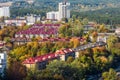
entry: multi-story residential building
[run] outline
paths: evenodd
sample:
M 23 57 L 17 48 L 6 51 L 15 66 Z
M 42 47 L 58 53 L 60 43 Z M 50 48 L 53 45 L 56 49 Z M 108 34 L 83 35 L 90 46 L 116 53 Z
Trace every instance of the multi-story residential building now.
M 64 2 L 59 3 L 59 20 L 61 20 L 63 18 L 70 18 L 70 10 L 69 6 L 70 8 L 70 3 L 64 1 Z
M 55 60 L 55 59 L 63 61 L 66 61 L 69 57 L 73 57 L 73 59 L 75 59 L 79 57 L 80 55 L 80 53 L 79 52 L 88 48 L 91 48 L 104 46 L 107 44 L 104 42 L 97 42 L 95 43 L 91 43 L 84 45 L 78 47 L 73 49 L 68 49 L 70 48 L 66 49 L 58 50 L 54 53 L 50 53 L 43 55 L 35 57 L 32 57 L 27 59 L 23 61 L 23 65 L 24 65 L 28 68 L 36 69 L 34 68 L 38 69 L 42 69 L 46 68 L 46 66 L 51 60 Z
M 38 69 L 42 69 L 46 68 L 46 65 L 51 61 L 56 59 L 59 60 L 65 61 L 69 58 L 67 57 L 73 56 L 71 57 L 75 58 L 75 52 L 71 49 L 65 49 L 61 50 L 58 50 L 58 51 L 54 53 L 50 53 L 40 56 L 29 58 L 24 61 L 23 62 L 23 63 L 27 68 L 36 69 L 34 68 Z
M 39 69 L 44 69 L 48 63 L 50 61 L 55 59 L 59 59 L 58 55 L 53 53 L 51 53 L 44 55 L 35 57 L 29 58 L 24 61 L 23 62 L 23 63 L 27 68 L 36 69 L 34 68 Z
M 6 68 L 7 62 L 7 55 L 5 51 L 0 51 L 0 72 L 3 76 L 4 69 Z
M 25 19 L 9 19 L 4 21 L 6 25 L 7 25 L 20 26 L 22 26 L 26 24 L 27 23 Z
M 21 37 L 26 36 L 27 38 L 31 38 L 40 36 L 42 38 L 50 37 L 52 35 L 57 36 L 58 34 L 58 29 L 60 26 L 60 24 L 34 24 L 33 27 L 29 28 L 25 30 L 20 31 L 15 34 L 15 37 Z
M 0 7 L 0 17 L 10 17 L 10 11 L 9 7 Z
M 54 20 L 52 19 L 61 20 L 63 18 L 70 18 L 70 10 L 69 6 L 70 8 L 70 3 L 69 3 L 65 1 L 60 3 L 59 2 L 58 11 L 57 11 L 48 12 L 46 15 L 47 19 L 51 19 Z
M 29 14 L 31 15 L 27 15 L 26 17 L 27 23 L 27 25 L 33 25 L 35 23 L 40 21 L 41 20 L 41 16 L 39 15 Z
M 53 12 L 48 12 L 47 15 L 47 19 L 54 20 L 58 20 L 59 14 L 59 12 L 51 11 Z

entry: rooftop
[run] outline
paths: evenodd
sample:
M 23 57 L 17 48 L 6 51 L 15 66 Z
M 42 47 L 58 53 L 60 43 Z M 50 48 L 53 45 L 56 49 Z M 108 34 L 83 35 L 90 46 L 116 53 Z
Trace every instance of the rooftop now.
M 24 61 L 23 60 L 23 64 L 34 64 L 38 62 L 41 62 L 49 60 L 54 59 L 59 57 L 59 55 L 68 54 L 72 52 L 75 52 L 71 49 L 62 49 L 64 50 L 59 50 L 54 53 L 50 53 L 43 55 L 29 58 Z
M 26 30 L 23 30 L 16 33 L 17 34 L 29 34 L 27 35 L 34 34 L 32 35 L 36 34 L 38 35 L 41 34 L 46 34 L 50 35 L 53 34 L 57 34 L 58 32 L 58 27 L 61 25 L 59 24 L 34 24 L 32 27 Z

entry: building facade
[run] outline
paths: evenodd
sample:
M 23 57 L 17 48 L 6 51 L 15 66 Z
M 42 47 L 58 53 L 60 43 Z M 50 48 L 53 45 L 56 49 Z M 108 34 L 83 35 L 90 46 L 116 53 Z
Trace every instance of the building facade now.
M 32 25 L 37 22 L 41 20 L 41 16 L 39 15 L 29 14 L 31 15 L 27 15 L 26 17 L 27 25 Z
M 115 30 L 115 34 L 120 34 L 120 28 L 118 28 Z
M 48 12 L 46 16 L 48 18 L 46 19 L 54 20 L 58 20 L 59 14 L 59 12 L 51 11 L 53 12 Z
M 5 51 L 4 52 L 0 52 L 0 73 L 3 74 L 5 67 L 6 69 L 7 61 L 7 55 Z
M 57 20 L 61 20 L 63 18 L 70 18 L 70 3 L 66 2 L 61 2 L 60 4 L 59 2 L 58 11 L 55 11 L 49 12 L 46 14 L 46 18 L 48 19 L 55 20 L 53 19 Z
M 57 36 L 58 34 L 58 29 L 60 26 L 60 24 L 34 24 L 32 27 L 25 30 L 22 30 L 16 33 L 15 36 L 16 37 L 21 37 L 26 36 L 27 38 L 31 38 L 41 36 L 39 37 L 44 38 L 52 36 L 52 35 Z
M 63 18 L 70 18 L 70 3 L 66 2 L 63 2 L 59 3 L 59 20 L 61 20 Z
M 17 26 L 22 26 L 26 24 L 26 20 L 24 19 L 9 19 L 4 21 L 6 25 L 10 25 Z
M 10 17 L 10 11 L 9 7 L 0 7 L 0 17 Z

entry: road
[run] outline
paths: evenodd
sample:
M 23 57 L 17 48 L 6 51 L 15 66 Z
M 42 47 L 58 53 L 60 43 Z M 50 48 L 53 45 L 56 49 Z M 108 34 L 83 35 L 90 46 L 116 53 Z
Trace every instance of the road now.
M 94 43 L 89 43 L 85 45 L 82 45 L 78 47 L 73 49 L 75 51 L 81 51 L 86 49 L 91 48 L 102 46 L 105 46 L 107 44 L 104 42 L 98 42 Z

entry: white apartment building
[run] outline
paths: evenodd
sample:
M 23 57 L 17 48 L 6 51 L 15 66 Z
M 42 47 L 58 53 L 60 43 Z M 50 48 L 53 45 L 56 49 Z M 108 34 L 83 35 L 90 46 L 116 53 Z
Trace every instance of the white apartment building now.
M 61 20 L 63 18 L 70 18 L 70 10 L 69 6 L 70 8 L 70 3 L 66 2 L 62 2 L 60 3 L 59 4 L 59 20 Z
M 4 74 L 3 73 L 3 72 L 7 64 L 7 55 L 5 51 L 4 52 L 0 52 L 0 73 Z
M 69 6 L 70 8 L 70 3 L 66 2 L 61 2 L 62 3 L 59 3 L 58 9 L 59 11 L 54 12 L 56 11 L 49 12 L 46 14 L 46 18 L 48 19 L 52 19 L 55 20 L 53 19 L 60 20 L 63 18 L 70 18 L 70 10 Z
M 0 17 L 10 17 L 10 11 L 9 7 L 0 7 Z
M 57 20 L 58 20 L 59 14 L 59 12 L 51 11 L 53 12 L 48 12 L 47 15 L 47 19 L 51 19 L 52 20 L 53 19 L 54 21 L 54 19 Z
M 27 23 L 27 25 L 32 25 L 37 22 L 41 20 L 41 16 L 39 15 L 29 14 L 31 15 L 27 15 L 26 17 Z

